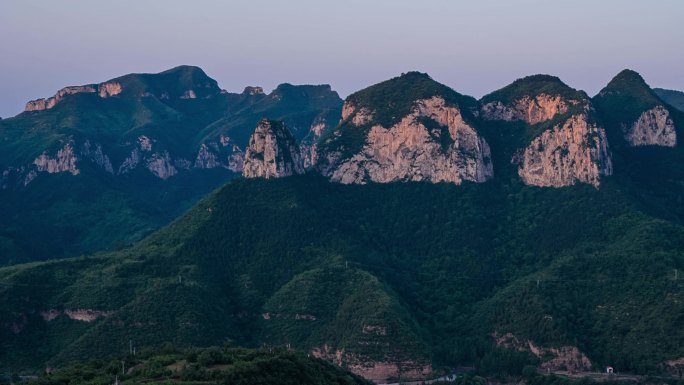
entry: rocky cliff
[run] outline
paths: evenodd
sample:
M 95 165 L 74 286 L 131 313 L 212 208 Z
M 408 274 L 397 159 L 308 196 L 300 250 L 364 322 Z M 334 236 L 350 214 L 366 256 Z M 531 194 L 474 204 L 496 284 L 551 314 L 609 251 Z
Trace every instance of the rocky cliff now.
M 98 84 L 91 84 L 80 86 L 70 86 L 61 89 L 52 97 L 33 100 L 28 102 L 25 108 L 26 112 L 47 110 L 53 108 L 69 95 L 85 93 L 90 94 L 95 94 L 101 98 L 107 98 L 119 95 L 123 93 L 133 97 L 155 97 L 161 100 L 211 98 L 221 93 L 216 81 L 208 77 L 200 68 L 191 66 L 181 66 L 156 74 L 130 74 Z
M 612 162 L 609 152 L 605 131 L 595 123 L 591 122 L 587 114 L 575 115 L 545 131 L 534 139 L 526 148 L 522 150 L 514 157 L 513 162 L 519 164 L 518 173 L 525 184 L 548 187 L 559 187 L 571 185 L 578 183 L 587 183 L 598 187 L 602 176 L 612 175 Z
M 248 146 L 245 152 L 243 168 L 243 176 L 249 178 L 276 178 L 298 174 L 302 174 L 304 170 L 299 148 L 292 134 L 283 122 L 262 119 L 258 124 L 254 132 L 250 138 Z
M 512 103 L 508 105 L 500 101 L 494 101 L 484 104 L 481 108 L 480 113 L 482 118 L 486 120 L 503 120 L 508 121 L 521 120 L 531 124 L 535 124 L 550 120 L 559 114 L 563 114 L 568 112 L 569 106 L 579 104 L 578 100 L 567 100 L 559 95 L 550 95 L 542 93 L 533 97 L 526 95 L 516 100 Z
M 621 136 L 628 147 L 632 147 L 650 145 L 668 147 L 675 147 L 677 143 L 676 122 L 672 114 L 679 114 L 677 110 L 667 105 L 636 71 L 629 70 L 623 70 L 610 81 L 593 99 L 594 104 L 606 123 L 607 127 L 617 138 Z
M 638 119 L 632 125 L 623 124 L 622 127 L 625 140 L 632 146 L 654 145 L 670 147 L 674 147 L 677 142 L 677 137 L 674 123 L 670 116 L 669 111 L 664 106 L 660 105 L 642 112 Z
M 53 97 L 37 99 L 27 102 L 25 109 L 26 112 L 35 111 L 40 111 L 53 108 L 68 95 L 71 95 L 81 93 L 97 93 L 101 98 L 105 98 L 117 95 L 121 92 L 121 86 L 119 83 L 111 82 L 95 85 L 73 86 L 60 89 Z
M 498 129 L 515 131 L 519 147 L 514 149 L 511 162 L 519 167 L 517 172 L 525 184 L 546 187 L 559 187 L 572 185 L 578 183 L 587 183 L 599 187 L 601 176 L 612 175 L 612 162 L 608 147 L 608 142 L 604 128 L 598 125 L 593 108 L 587 95 L 566 85 L 558 78 L 546 75 L 535 75 L 518 80 L 507 86 L 484 97 L 479 108 L 481 118 L 488 121 L 523 122 L 522 126 L 509 125 Z
M 467 118 L 463 114 L 471 114 L 459 104 L 459 99 L 465 98 L 431 79 L 426 74 L 410 73 L 354 94 L 344 104 L 341 125 L 324 138 L 318 156 L 317 169 L 332 181 L 346 184 L 383 183 L 406 181 L 446 182 L 460 184 L 464 181 L 483 182 L 494 176 L 489 146 L 474 127 L 472 115 Z M 406 93 L 384 100 L 380 99 L 399 90 Z M 392 105 L 404 107 L 391 108 Z

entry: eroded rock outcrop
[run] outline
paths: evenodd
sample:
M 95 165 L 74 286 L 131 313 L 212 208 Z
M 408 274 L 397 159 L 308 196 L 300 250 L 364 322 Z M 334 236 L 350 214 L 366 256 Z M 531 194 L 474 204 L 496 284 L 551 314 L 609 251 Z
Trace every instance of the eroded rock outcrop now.
M 428 99 L 414 101 L 413 111 L 391 127 L 384 127 L 379 124 L 373 125 L 366 134 L 365 143 L 360 151 L 343 160 L 341 150 L 319 155 L 325 157 L 321 168 L 322 173 L 333 181 L 348 184 L 361 184 L 369 182 L 383 183 L 401 181 L 449 182 L 459 184 L 464 181 L 483 182 L 494 176 L 489 146 L 470 124 L 465 121 L 458 106 L 448 105 L 442 97 L 436 96 Z M 365 107 L 358 108 L 346 103 L 343 112 L 343 120 L 348 120 L 351 125 L 358 127 L 372 122 L 374 113 Z
M 591 371 L 592 364 L 588 357 L 575 346 L 547 347 L 543 347 L 536 344 L 532 340 L 522 341 L 510 332 L 502 335 L 495 333 L 493 335 L 497 346 L 522 352 L 529 352 L 543 360 L 539 365 L 539 369 L 551 371 L 567 371 L 573 373 Z
M 347 352 L 343 349 L 333 349 L 327 344 L 319 348 L 315 348 L 311 350 L 312 356 L 330 361 L 339 366 L 345 367 L 353 373 L 375 382 L 385 382 L 390 379 L 404 378 L 417 379 L 423 379 L 432 371 L 432 367 L 430 363 L 416 360 L 397 360 L 390 357 L 385 357 L 385 359 L 375 359 L 357 354 Z
M 568 100 L 558 95 L 550 95 L 542 93 L 534 97 L 526 96 L 520 98 L 509 104 L 505 104 L 500 101 L 494 101 L 484 104 L 480 109 L 480 116 L 486 120 L 497 120 L 512 121 L 521 120 L 531 124 L 536 124 L 552 119 L 557 115 L 566 113 L 571 105 L 575 105 L 580 102 L 576 100 Z
M 632 146 L 655 145 L 659 146 L 674 147 L 677 141 L 675 126 L 673 121 L 670 116 L 669 111 L 664 106 L 660 105 L 643 112 L 637 120 L 630 126 L 622 125 L 625 140 Z
M 243 168 L 243 176 L 249 178 L 259 177 L 264 178 L 275 178 L 304 173 L 303 164 L 298 147 L 292 134 L 282 122 L 262 119 L 258 124 L 250 139 L 249 144 L 245 152 Z
M 146 160 L 146 165 L 147 169 L 160 179 L 166 179 L 177 174 L 177 169 L 176 169 L 168 151 L 163 151 L 165 152 L 153 153 L 151 157 Z
M 201 145 L 195 160 L 194 166 L 195 168 L 208 169 L 219 167 L 223 166 L 219 161 L 217 156 L 214 152 L 210 151 L 209 147 L 203 143 Z
M 117 95 L 122 92 L 122 87 L 120 83 L 114 82 L 108 82 L 95 85 L 71 86 L 60 89 L 54 96 L 47 98 L 43 98 L 30 101 L 26 103 L 25 111 L 38 111 L 50 109 L 59 103 L 65 96 L 81 93 L 97 93 L 100 98 L 105 98 Z
M 37 157 L 32 163 L 36 166 L 36 170 L 40 172 L 56 173 L 63 172 L 69 172 L 73 175 L 77 175 L 81 172 L 77 167 L 78 158 L 74 151 L 73 144 L 70 142 L 65 144 L 63 148 L 59 149 L 55 155 L 51 156 L 46 152 Z
M 316 163 L 317 157 L 317 143 L 323 133 L 328 127 L 326 120 L 319 116 L 319 117 L 314 120 L 309 129 L 309 134 L 304 138 L 300 144 L 300 151 L 302 158 L 304 169 L 311 167 Z
M 586 114 L 578 114 L 544 132 L 533 140 L 526 148 L 522 150 L 514 157 L 513 162 L 519 165 L 518 174 L 526 184 L 535 186 L 558 187 L 567 186 L 579 183 L 587 183 L 598 187 L 602 176 L 612 175 L 612 161 L 609 153 L 605 131 L 595 123 L 591 122 Z

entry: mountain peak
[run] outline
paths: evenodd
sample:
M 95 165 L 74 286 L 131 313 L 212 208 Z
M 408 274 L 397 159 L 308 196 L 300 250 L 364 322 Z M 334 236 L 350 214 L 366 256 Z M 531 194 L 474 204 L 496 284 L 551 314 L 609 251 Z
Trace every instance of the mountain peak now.
M 286 125 L 281 121 L 262 118 L 259 122 L 249 141 L 245 154 L 243 169 L 243 176 L 247 178 L 275 178 L 304 173 L 300 152 L 293 135 Z
M 187 74 L 199 74 L 207 76 L 203 69 L 197 66 L 189 65 L 180 65 L 161 72 L 158 74 L 172 74 L 176 73 Z
M 633 70 L 628 69 L 624 69 L 615 76 L 600 92 L 598 96 L 600 97 L 612 95 L 616 96 L 633 98 L 641 100 L 645 104 L 655 104 L 660 103 L 660 101 L 654 92 L 639 73 Z
M 609 87 L 612 83 L 614 85 L 618 85 L 625 82 L 632 83 L 640 84 L 644 86 L 648 86 L 645 81 L 643 77 L 637 72 L 633 70 L 629 69 L 623 69 L 613 78 L 609 84 Z
M 629 146 L 654 145 L 672 147 L 676 145 L 677 139 L 675 124 L 665 103 L 636 71 L 625 69 L 615 76 L 593 99 L 595 105 L 602 115 L 604 120 L 612 131 L 622 136 Z
M 394 125 L 403 117 L 411 113 L 416 101 L 430 99 L 436 96 L 440 97 L 448 103 L 458 105 L 463 111 L 476 107 L 476 100 L 469 96 L 462 95 L 451 88 L 432 79 L 428 74 L 416 71 L 412 71 L 373 85 L 349 95 L 346 101 L 347 105 L 352 105 L 360 109 L 364 108 L 370 111 L 375 111 L 373 121 L 387 127 Z
M 586 94 L 571 87 L 566 84 L 556 76 L 541 74 L 537 74 L 515 80 L 514 82 L 498 90 L 486 95 L 481 99 L 481 103 L 488 103 L 494 101 L 498 101 L 505 104 L 512 103 L 522 98 L 527 97 L 534 98 L 540 95 L 559 96 L 564 99 L 583 100 L 589 98 Z

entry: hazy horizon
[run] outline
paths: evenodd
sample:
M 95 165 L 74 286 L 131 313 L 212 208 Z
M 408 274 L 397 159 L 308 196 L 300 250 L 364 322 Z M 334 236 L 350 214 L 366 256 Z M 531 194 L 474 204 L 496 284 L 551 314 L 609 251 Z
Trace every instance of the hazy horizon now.
M 329 84 L 343 97 L 354 91 L 411 70 L 429 73 L 433 78 L 465 94 L 480 97 L 523 76 L 539 73 L 556 75 L 569 85 L 593 95 L 625 67 L 639 71 L 651 86 L 684 90 L 684 76 L 680 75 L 684 52 L 672 46 L 684 37 L 684 29 L 677 25 L 684 15 L 684 2 L 665 0 L 656 3 L 632 0 L 607 0 L 599 3 L 583 0 L 562 4 L 538 0 L 462 2 L 435 0 L 420 3 L 401 0 L 379 0 L 369 3 L 357 0 L 342 2 L 307 0 L 287 3 L 267 0 L 233 4 L 207 0 L 190 3 L 178 1 L 126 0 L 113 3 L 94 3 L 84 0 L 26 2 L 10 0 L 0 5 L 0 93 L 0 117 L 11 117 L 22 111 L 27 100 L 50 96 L 64 86 L 100 82 L 129 73 L 155 73 L 183 64 L 199 66 L 223 88 L 238 93 L 246 86 L 262 86 L 268 92 L 281 83 L 306 84 Z

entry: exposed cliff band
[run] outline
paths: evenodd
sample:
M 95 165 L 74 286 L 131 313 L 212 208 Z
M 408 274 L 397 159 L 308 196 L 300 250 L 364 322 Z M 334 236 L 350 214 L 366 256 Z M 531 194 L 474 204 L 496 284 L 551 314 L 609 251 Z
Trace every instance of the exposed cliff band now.
M 524 183 L 535 186 L 552 187 L 559 187 L 572 185 L 578 183 L 587 183 L 598 187 L 602 176 L 612 175 L 612 162 L 608 148 L 605 130 L 594 123 L 589 122 L 587 114 L 576 115 L 546 131 L 537 137 L 520 153 L 512 161 L 519 164 L 518 173 Z
M 283 122 L 262 119 L 258 124 L 254 132 L 250 138 L 248 146 L 245 152 L 243 168 L 243 176 L 247 178 L 274 178 L 302 174 L 304 170 L 299 148 L 292 134 Z

